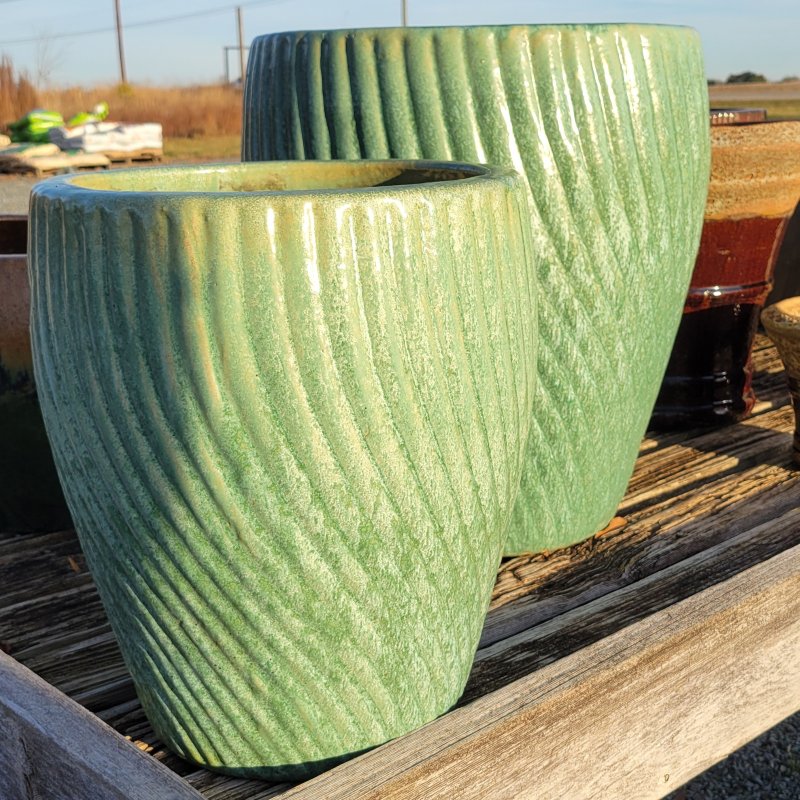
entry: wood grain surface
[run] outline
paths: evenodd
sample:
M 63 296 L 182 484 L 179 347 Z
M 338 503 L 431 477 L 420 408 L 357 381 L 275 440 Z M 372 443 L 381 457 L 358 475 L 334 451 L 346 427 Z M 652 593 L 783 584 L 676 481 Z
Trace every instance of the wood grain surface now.
M 203 796 L 155 760 L 143 758 L 138 750 L 112 729 L 98 724 L 97 718 L 11 658 L 0 652 L 0 796 L 5 800 L 36 800 L 40 798 L 58 798 L 84 800 L 198 800 Z
M 760 732 L 800 707 L 800 546 L 795 547 L 530 674 L 451 713 L 424 728 L 288 792 L 283 796 L 304 800 L 359 798 L 538 798 L 661 797 Z
M 572 548 L 506 560 L 499 572 L 491 608 L 467 689 L 458 708 L 425 728 L 290 791 L 297 797 L 370 797 L 380 787 L 381 797 L 476 796 L 661 796 L 799 707 L 797 666 L 797 546 L 800 541 L 800 474 L 791 467 L 792 415 L 780 362 L 766 337 L 759 337 L 755 354 L 756 413 L 745 423 L 717 430 L 702 429 L 645 437 L 627 495 L 618 511 L 624 522 Z M 156 760 L 209 800 L 262 800 L 287 793 L 290 787 L 217 775 L 184 762 L 166 750 L 143 715 L 73 532 L 0 537 L 0 647 L 57 689 L 95 715 L 101 731 L 111 727 L 135 744 L 145 764 Z M 0 660 L 0 680 L 5 680 L 10 659 Z M 98 780 L 87 756 L 87 781 Z

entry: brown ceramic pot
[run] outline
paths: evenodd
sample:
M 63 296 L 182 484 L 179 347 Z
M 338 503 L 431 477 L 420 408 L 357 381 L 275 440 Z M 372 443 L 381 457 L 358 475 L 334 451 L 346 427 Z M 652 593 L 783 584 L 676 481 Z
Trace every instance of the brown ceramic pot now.
M 655 428 L 736 422 L 749 414 L 756 399 L 752 390 L 750 353 L 761 309 L 771 288 L 774 267 L 786 226 L 800 197 L 800 122 L 780 122 L 774 123 L 712 126 L 712 173 L 701 241 L 683 317 L 651 422 Z
M 795 416 L 795 429 L 793 443 L 793 459 L 796 465 L 800 466 L 800 297 L 795 296 L 781 301 L 766 308 L 761 317 L 764 326 L 776 346 L 784 364 Z
M 56 473 L 35 390 L 29 330 L 30 298 L 27 270 L 27 217 L 18 215 L 0 216 L 0 533 L 54 530 L 70 527 L 71 521 Z

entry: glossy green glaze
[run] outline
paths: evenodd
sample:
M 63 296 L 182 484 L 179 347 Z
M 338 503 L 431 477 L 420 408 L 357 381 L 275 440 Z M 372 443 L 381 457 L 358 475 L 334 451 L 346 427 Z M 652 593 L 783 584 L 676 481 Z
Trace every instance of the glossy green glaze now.
M 536 551 L 567 545 L 593 534 L 611 519 L 626 488 L 676 333 L 700 235 L 709 169 L 708 99 L 699 38 L 691 29 L 640 25 L 569 25 L 456 28 L 385 29 L 278 34 L 257 38 L 251 47 L 245 93 L 243 152 L 245 160 L 277 158 L 442 158 L 512 166 L 528 177 L 531 225 L 540 283 L 539 378 L 525 472 L 509 535 L 508 552 Z
M 146 712 L 159 735 L 180 755 L 210 767 L 277 780 L 301 778 L 431 720 L 457 702 L 471 667 L 520 479 L 535 379 L 535 285 L 522 179 L 510 172 L 449 164 L 294 163 L 141 170 L 54 179 L 35 186 L 32 197 L 32 328 L 37 382 L 46 424 L 83 547 Z

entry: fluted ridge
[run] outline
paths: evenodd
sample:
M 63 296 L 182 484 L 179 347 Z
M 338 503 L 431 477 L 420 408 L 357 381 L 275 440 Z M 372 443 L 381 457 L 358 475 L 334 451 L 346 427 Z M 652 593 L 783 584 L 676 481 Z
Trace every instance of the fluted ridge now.
M 520 475 L 534 385 L 535 302 L 527 232 L 520 222 L 526 201 L 518 179 L 507 174 L 441 185 L 363 191 L 217 197 L 76 192 L 67 181 L 35 188 L 32 206 L 32 332 L 42 407 L 62 481 L 89 563 L 148 717 L 170 747 L 193 761 L 234 772 L 295 779 L 426 722 L 453 705 L 463 689 L 478 640 Z
M 708 100 L 699 37 L 691 29 L 641 25 L 540 26 L 386 29 L 276 34 L 257 38 L 251 48 L 245 92 L 243 158 L 446 158 L 511 166 L 527 176 L 533 239 L 540 285 L 539 374 L 526 466 L 509 536 L 508 552 L 549 549 L 584 539 L 611 519 L 627 485 L 674 339 L 700 236 L 709 169 Z

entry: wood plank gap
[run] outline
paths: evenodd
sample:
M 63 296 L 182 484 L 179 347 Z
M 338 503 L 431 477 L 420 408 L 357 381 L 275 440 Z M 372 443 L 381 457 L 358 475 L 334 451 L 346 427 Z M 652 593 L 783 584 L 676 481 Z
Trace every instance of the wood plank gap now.
M 784 495 L 776 511 L 779 517 L 760 523 L 757 515 L 740 520 L 736 509 L 732 508 L 729 514 L 711 520 L 707 536 L 700 532 L 701 520 L 675 531 L 676 539 L 664 541 L 662 553 L 651 547 L 651 540 L 646 538 L 637 545 L 635 553 L 617 554 L 615 569 L 597 559 L 588 559 L 584 573 L 570 581 L 565 576 L 555 575 L 549 586 L 546 582 L 539 592 L 520 598 L 513 603 L 490 612 L 483 630 L 479 650 L 524 631 L 555 619 L 561 619 L 575 609 L 588 608 L 610 595 L 620 598 L 631 591 L 644 590 L 651 583 L 670 578 L 677 573 L 684 574 L 687 591 L 691 591 L 689 580 L 693 570 L 701 569 L 715 558 L 720 558 L 720 573 L 736 568 L 726 565 L 738 558 L 752 559 L 762 552 L 766 558 L 800 541 L 800 512 L 796 507 L 796 485 Z M 708 541 L 717 530 L 720 534 L 716 542 Z

